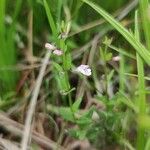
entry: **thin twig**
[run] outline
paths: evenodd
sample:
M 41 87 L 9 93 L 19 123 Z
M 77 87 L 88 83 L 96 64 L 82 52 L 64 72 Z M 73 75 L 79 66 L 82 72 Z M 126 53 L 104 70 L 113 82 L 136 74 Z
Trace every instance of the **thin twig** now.
M 30 133 L 31 129 L 32 120 L 36 105 L 39 92 L 40 88 L 44 75 L 46 68 L 46 67 L 48 64 L 49 59 L 51 54 L 51 51 L 48 50 L 45 56 L 40 72 L 35 85 L 35 90 L 34 88 L 33 93 L 30 103 L 29 108 L 27 114 L 27 119 L 26 117 L 24 132 L 21 144 L 21 149 L 23 150 L 27 150 L 28 145 L 30 137 Z

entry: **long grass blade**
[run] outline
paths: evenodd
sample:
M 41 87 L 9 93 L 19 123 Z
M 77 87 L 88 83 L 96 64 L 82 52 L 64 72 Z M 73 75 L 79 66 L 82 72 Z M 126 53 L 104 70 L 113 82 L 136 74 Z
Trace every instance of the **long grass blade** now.
M 49 23 L 51 29 L 53 34 L 55 37 L 56 39 L 57 34 L 57 30 L 56 25 L 54 21 L 53 17 L 51 13 L 50 6 L 49 8 L 48 4 L 46 0 L 42 1 L 44 2 L 44 6 L 46 13 Z
M 1 41 L 0 46 L 0 67 L 5 67 L 8 63 L 7 59 L 8 57 L 7 52 L 5 48 L 6 48 L 6 41 L 5 34 L 6 36 L 5 23 L 5 12 L 6 2 L 5 0 L 1 0 L 0 3 L 0 43 Z M 7 86 L 8 88 L 10 84 L 9 83 L 9 75 L 6 71 L 2 71 L 1 73 L 0 71 L 0 92 L 1 92 L 0 94 L 2 94 L 4 89 L 6 90 L 5 84 L 9 84 Z
M 139 0 L 140 11 L 142 23 L 145 36 L 146 43 L 149 50 L 150 50 L 150 19 L 148 15 L 149 11 L 150 7 L 149 9 L 149 4 L 148 0 Z
M 144 70 L 144 66 L 143 61 L 138 53 L 137 54 L 137 61 L 138 77 L 138 91 L 139 95 L 137 103 L 139 111 L 139 116 L 141 116 L 145 114 L 146 112 L 146 102 L 145 87 Z M 140 127 L 140 125 L 138 125 L 137 142 L 137 150 L 141 150 L 144 149 L 145 141 L 145 135 L 144 137 L 145 132 L 143 128 Z M 135 17 L 135 36 L 137 40 L 141 40 L 139 38 L 140 36 L 139 32 L 138 19 L 138 15 L 136 10 Z

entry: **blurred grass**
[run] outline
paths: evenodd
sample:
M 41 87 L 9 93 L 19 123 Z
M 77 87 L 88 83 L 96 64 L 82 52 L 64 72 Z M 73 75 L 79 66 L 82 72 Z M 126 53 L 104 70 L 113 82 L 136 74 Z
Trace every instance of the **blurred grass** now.
M 8 67 L 11 67 L 15 65 L 17 60 L 17 53 L 15 47 L 16 25 L 18 14 L 19 14 L 22 2 L 22 0 L 17 0 L 16 2 L 16 6 L 12 16 L 12 21 L 11 26 L 6 28 L 6 21 L 5 23 L 7 5 L 6 0 L 1 0 L 3 1 L 0 1 L 0 22 L 0 42 L 1 40 L 0 49 L 0 69 L 1 67 L 0 74 L 0 81 L 1 83 L 0 90 L 1 88 L 0 93 L 2 95 L 6 92 L 10 91 L 14 91 L 15 89 L 17 76 L 17 72 L 12 71 L 8 70 Z

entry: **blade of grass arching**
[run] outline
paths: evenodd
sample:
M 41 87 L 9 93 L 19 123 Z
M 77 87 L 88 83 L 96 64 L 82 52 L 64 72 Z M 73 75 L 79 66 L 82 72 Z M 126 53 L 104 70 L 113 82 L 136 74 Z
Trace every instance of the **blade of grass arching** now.
M 145 61 L 149 66 L 150 64 L 150 52 L 136 39 L 132 33 L 131 33 L 118 22 L 109 14 L 99 6 L 97 6 L 97 5 L 93 3 L 88 0 L 81 0 L 86 3 L 90 6 L 103 17 L 119 32 L 135 49 L 139 54 Z
M 137 52 L 137 61 L 138 77 L 138 95 L 139 93 L 137 103 L 139 111 L 139 116 L 144 115 L 146 112 L 146 103 L 145 86 L 144 72 L 144 68 L 143 59 L 142 61 L 141 57 Z M 144 135 L 145 133 L 144 129 L 139 126 L 141 125 L 138 125 L 137 138 L 137 150 L 142 150 L 144 149 L 145 141 L 145 135 Z M 139 33 L 138 20 L 138 15 L 136 10 L 135 17 L 135 36 L 137 40 L 141 40 L 138 38 L 140 37 Z
M 57 36 L 57 28 L 52 15 L 51 12 L 51 11 L 46 0 L 42 1 L 44 2 L 44 6 L 46 13 L 49 23 L 51 29 L 54 37 L 56 38 Z
M 148 15 L 149 11 L 149 4 L 148 0 L 139 0 L 140 11 L 141 17 L 144 33 L 147 46 L 150 51 L 150 17 L 149 19 L 150 16 L 148 16 L 149 14 Z

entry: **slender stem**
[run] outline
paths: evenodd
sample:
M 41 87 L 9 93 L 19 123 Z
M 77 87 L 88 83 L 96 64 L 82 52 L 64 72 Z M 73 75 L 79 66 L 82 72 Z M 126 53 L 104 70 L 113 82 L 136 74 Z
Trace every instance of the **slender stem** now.
M 43 79 L 46 68 L 48 64 L 51 53 L 49 50 L 48 50 L 46 54 L 41 68 L 36 82 L 35 87 L 33 91 L 33 93 L 30 103 L 29 108 L 27 113 L 27 117 L 25 121 L 25 126 L 23 136 L 21 143 L 21 150 L 27 150 L 28 144 L 30 140 L 30 136 L 31 132 L 32 121 L 34 113 L 36 106 L 37 100 L 39 93 L 40 89 Z
M 104 67 L 105 79 L 105 83 L 106 81 L 105 85 L 105 89 L 107 100 L 109 98 L 108 91 L 108 74 L 107 63 L 106 56 L 108 47 L 107 43 L 105 46 L 104 53 Z
M 72 113 L 72 114 L 75 122 L 76 119 L 73 108 L 72 97 L 70 91 L 68 94 L 68 98 L 70 109 Z M 67 74 L 66 78 L 67 76 L 68 87 L 68 91 L 70 89 L 70 85 L 68 77 L 68 73 L 67 70 L 65 74 Z
M 67 84 L 66 82 L 67 86 L 67 90 L 69 91 L 70 89 L 70 86 L 68 74 L 68 68 L 66 66 L 66 62 L 67 58 L 66 60 L 65 46 L 65 39 L 61 39 L 60 42 L 60 47 L 64 50 L 63 59 L 62 57 L 64 71 L 65 73 L 65 77 Z M 72 100 L 71 96 L 72 98 L 70 91 L 68 94 L 68 96 L 69 106 L 71 110 L 71 111 L 75 122 L 76 119 L 75 118 L 74 111 L 72 105 L 73 105 Z
M 106 61 L 104 61 L 104 67 L 105 81 L 105 87 L 106 97 L 109 98 L 108 91 L 108 79 L 107 72 L 108 74 L 107 65 Z
M 124 85 L 125 77 L 125 73 L 124 75 L 125 71 L 125 59 L 123 55 L 121 54 L 120 53 L 121 61 L 120 59 L 120 63 L 119 67 L 120 65 L 119 74 L 119 79 L 120 77 L 119 84 L 119 91 L 124 92 L 125 88 L 125 83 Z

